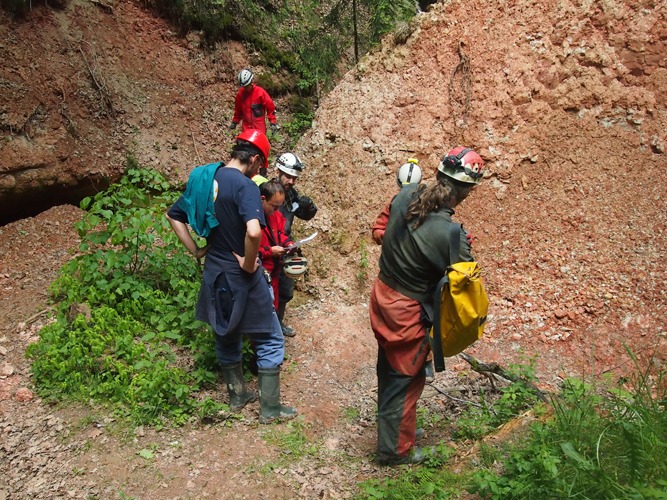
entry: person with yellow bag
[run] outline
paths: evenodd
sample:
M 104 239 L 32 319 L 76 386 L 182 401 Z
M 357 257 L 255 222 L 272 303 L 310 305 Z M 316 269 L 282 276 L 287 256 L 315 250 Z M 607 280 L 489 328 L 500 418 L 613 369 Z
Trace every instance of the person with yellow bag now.
M 377 372 L 378 382 L 378 438 L 376 462 L 381 465 L 392 465 L 422 463 L 434 452 L 415 447 L 416 431 L 416 405 L 425 385 L 425 362 L 430 351 L 429 332 L 434 316 L 434 291 L 450 262 L 474 262 L 466 231 L 458 224 L 459 230 L 452 232 L 454 210 L 483 179 L 484 161 L 475 151 L 460 146 L 446 153 L 439 164 L 435 182 L 431 184 L 412 184 L 404 187 L 392 201 L 379 263 L 379 274 L 372 288 L 369 309 L 371 326 L 378 344 Z M 450 241 L 454 233 L 458 238 L 458 257 L 450 258 Z

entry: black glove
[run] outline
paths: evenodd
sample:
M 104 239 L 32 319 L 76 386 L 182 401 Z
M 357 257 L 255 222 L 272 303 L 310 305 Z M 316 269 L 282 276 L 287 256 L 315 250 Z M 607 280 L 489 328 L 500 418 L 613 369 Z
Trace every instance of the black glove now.
M 238 124 L 232 121 L 229 126 L 230 131 L 231 130 L 234 130 L 237 126 Z
M 279 126 L 275 123 L 271 123 L 270 126 L 272 134 L 276 134 L 279 128 Z
M 299 196 L 299 205 L 307 209 L 313 206 L 314 203 L 313 203 L 312 199 L 306 196 Z

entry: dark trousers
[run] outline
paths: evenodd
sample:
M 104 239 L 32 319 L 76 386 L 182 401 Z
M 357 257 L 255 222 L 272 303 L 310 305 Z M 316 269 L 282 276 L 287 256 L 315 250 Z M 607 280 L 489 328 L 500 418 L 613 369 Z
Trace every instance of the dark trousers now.
M 282 323 L 284 316 L 287 303 L 293 299 L 294 293 L 294 280 L 288 277 L 282 272 L 279 279 L 279 304 L 277 312 L 279 320 Z
M 378 382 L 378 442 L 377 453 L 379 458 L 393 458 L 406 455 L 415 444 L 416 418 L 416 408 L 425 384 L 425 372 L 423 366 L 415 376 L 405 375 L 393 369 L 387 359 L 384 348 L 378 346 L 377 374 Z

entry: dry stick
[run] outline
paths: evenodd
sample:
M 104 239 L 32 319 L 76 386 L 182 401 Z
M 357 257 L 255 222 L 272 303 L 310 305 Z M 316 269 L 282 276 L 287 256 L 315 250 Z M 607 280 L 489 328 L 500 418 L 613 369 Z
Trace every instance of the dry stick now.
M 447 391 L 443 390 L 432 384 L 431 383 L 431 387 L 432 387 L 438 392 L 449 399 L 454 401 L 457 402 L 466 404 L 480 408 L 484 407 L 483 406 L 477 403 L 470 401 L 454 397 L 447 393 Z M 494 410 L 490 408 L 491 412 L 492 411 Z
M 109 111 L 112 116 L 114 113 L 113 106 L 111 97 L 105 84 L 99 82 L 95 75 L 95 73 L 89 64 L 83 51 L 80 46 L 79 49 L 89 74 L 95 86 L 100 94 L 102 101 L 103 107 Z M 94 54 L 93 55 L 96 64 L 96 58 Z M 87 41 L 83 43 L 85 43 L 90 46 Z
M 191 135 L 195 152 L 199 163 L 202 164 L 202 161 L 197 150 L 194 134 L 191 131 Z
M 31 316 L 24 321 L 24 323 L 28 324 L 35 320 L 39 317 L 52 310 L 54 306 L 51 306 Z
M 540 400 L 546 403 L 547 401 L 547 395 L 531 382 L 524 377 L 518 376 L 510 373 L 496 363 L 485 363 L 481 362 L 472 356 L 466 353 L 460 353 L 460 356 L 471 365 L 472 369 L 477 372 L 486 376 L 492 374 L 500 377 L 512 382 L 521 382 L 527 386 Z

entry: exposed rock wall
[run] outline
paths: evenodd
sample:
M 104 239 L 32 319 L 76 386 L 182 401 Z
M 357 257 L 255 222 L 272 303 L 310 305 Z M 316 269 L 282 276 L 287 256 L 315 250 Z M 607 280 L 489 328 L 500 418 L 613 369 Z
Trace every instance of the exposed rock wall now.
M 665 341 L 662 316 L 667 312 L 665 258 L 667 184 L 664 180 L 667 119 L 665 94 L 667 87 L 665 2 L 610 1 L 579 1 L 537 2 L 529 0 L 476 2 L 454 0 L 437 4 L 413 21 L 411 34 L 401 46 L 388 39 L 381 49 L 363 59 L 323 101 L 310 134 L 299 143 L 299 151 L 309 164 L 300 188 L 319 202 L 320 213 L 303 231 L 320 230 L 326 243 L 310 251 L 315 287 L 323 293 L 337 293 L 351 301 L 365 300 L 366 288 L 357 281 L 361 275 L 373 280 L 379 250 L 369 239 L 369 226 L 395 190 L 395 169 L 410 157 L 420 158 L 427 182 L 432 181 L 440 157 L 457 144 L 474 147 L 488 163 L 487 180 L 457 209 L 457 216 L 475 235 L 473 250 L 484 267 L 492 301 L 491 342 L 514 339 L 516 350 L 540 339 L 548 343 L 573 337 L 597 346 L 601 357 L 629 337 L 628 331 L 661 332 L 637 350 Z M 334 251 L 344 258 L 331 258 Z

